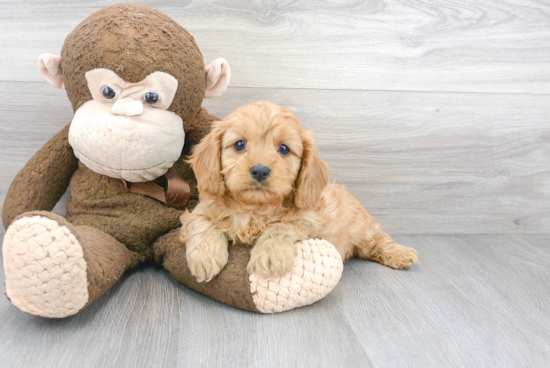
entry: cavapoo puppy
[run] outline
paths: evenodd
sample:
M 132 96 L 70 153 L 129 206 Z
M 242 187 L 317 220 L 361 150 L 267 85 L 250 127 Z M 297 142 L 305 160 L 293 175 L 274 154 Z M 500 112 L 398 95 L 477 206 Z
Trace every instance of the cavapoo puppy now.
M 182 216 L 181 240 L 185 243 L 188 266 L 198 282 L 209 281 L 221 271 L 228 261 L 228 242 L 239 242 L 252 246 L 248 271 L 264 278 L 282 275 L 293 268 L 295 242 L 310 238 L 323 238 L 334 245 L 344 261 L 354 256 L 375 261 L 396 269 L 408 268 L 419 257 L 415 250 L 395 243 L 389 235 L 382 232 L 381 228 L 354 197 L 342 185 L 330 184 L 327 164 L 319 157 L 311 132 L 303 129 L 295 115 L 288 109 L 265 101 L 261 101 L 238 108 L 223 120 L 214 123 L 212 130 L 194 149 L 190 162 L 196 175 L 200 202 L 193 211 Z

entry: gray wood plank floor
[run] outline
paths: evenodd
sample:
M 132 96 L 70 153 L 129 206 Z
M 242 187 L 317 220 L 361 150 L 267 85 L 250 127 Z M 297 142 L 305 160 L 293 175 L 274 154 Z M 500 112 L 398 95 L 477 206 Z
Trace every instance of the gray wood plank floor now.
M 66 320 L 49 320 L 31 316 L 18 311 L 4 298 L 0 298 L 0 367 L 359 367 L 548 367 L 550 360 L 550 236 L 522 235 L 453 235 L 395 236 L 397 241 L 418 249 L 421 260 L 408 271 L 396 271 L 372 262 L 353 260 L 346 264 L 342 280 L 331 294 L 314 305 L 277 315 L 259 315 L 234 309 L 214 301 L 179 284 L 162 269 L 145 267 L 126 275 L 113 289 L 80 315 Z

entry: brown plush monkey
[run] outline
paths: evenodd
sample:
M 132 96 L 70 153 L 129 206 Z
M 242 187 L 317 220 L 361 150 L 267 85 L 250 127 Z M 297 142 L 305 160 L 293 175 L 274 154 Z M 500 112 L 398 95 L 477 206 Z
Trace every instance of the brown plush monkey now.
M 185 206 L 191 210 L 198 201 L 195 176 L 184 160 L 191 146 L 197 143 L 209 132 L 211 122 L 218 119 L 201 107 L 203 97 L 219 96 L 226 88 L 230 77 L 230 68 L 224 59 L 218 59 L 205 67 L 201 53 L 192 36 L 167 15 L 147 7 L 129 4 L 117 4 L 94 13 L 81 23 L 66 39 L 60 57 L 47 54 L 40 55 L 39 67 L 49 84 L 66 90 L 75 112 L 74 120 L 41 148 L 17 175 L 7 193 L 2 214 L 3 224 L 7 230 L 3 247 L 4 266 L 6 274 L 6 293 L 14 305 L 23 311 L 40 316 L 58 318 L 74 315 L 84 309 L 114 285 L 123 273 L 145 262 L 162 265 L 179 281 L 226 304 L 258 312 L 276 312 L 311 303 L 325 296 L 336 284 L 341 273 L 341 261 L 326 243 L 311 241 L 298 251 L 304 267 L 316 268 L 312 253 L 326 248 L 324 259 L 332 258 L 334 271 L 312 284 L 306 273 L 295 279 L 259 280 L 245 271 L 249 253 L 245 246 L 231 248 L 229 262 L 223 272 L 209 283 L 197 284 L 187 268 L 184 245 L 178 240 L 179 219 Z M 65 219 L 50 212 L 70 183 L 72 195 Z

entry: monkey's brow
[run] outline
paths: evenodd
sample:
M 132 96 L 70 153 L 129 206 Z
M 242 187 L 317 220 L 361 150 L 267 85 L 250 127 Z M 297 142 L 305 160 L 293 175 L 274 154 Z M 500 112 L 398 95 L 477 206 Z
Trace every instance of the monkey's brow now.
M 121 87 L 123 88 L 122 95 L 129 95 L 134 93 L 144 88 L 144 85 L 140 84 L 133 84 L 127 87 Z
M 118 79 L 117 82 L 116 82 L 119 87 L 126 89 L 134 86 L 138 86 L 139 84 L 139 83 L 137 84 L 125 81 L 119 77 L 119 81 Z

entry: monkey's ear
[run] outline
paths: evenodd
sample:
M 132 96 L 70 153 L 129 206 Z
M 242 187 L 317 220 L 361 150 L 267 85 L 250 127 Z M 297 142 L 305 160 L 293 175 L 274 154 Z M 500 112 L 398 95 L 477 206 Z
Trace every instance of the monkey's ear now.
M 64 83 L 62 75 L 61 62 L 61 58 L 62 57 L 44 53 L 39 56 L 38 61 L 38 67 L 47 82 L 54 87 L 60 89 L 65 89 Z
M 227 61 L 223 58 L 217 58 L 206 67 L 206 84 L 205 97 L 207 98 L 220 96 L 226 89 L 229 83 L 231 75 L 230 67 Z

